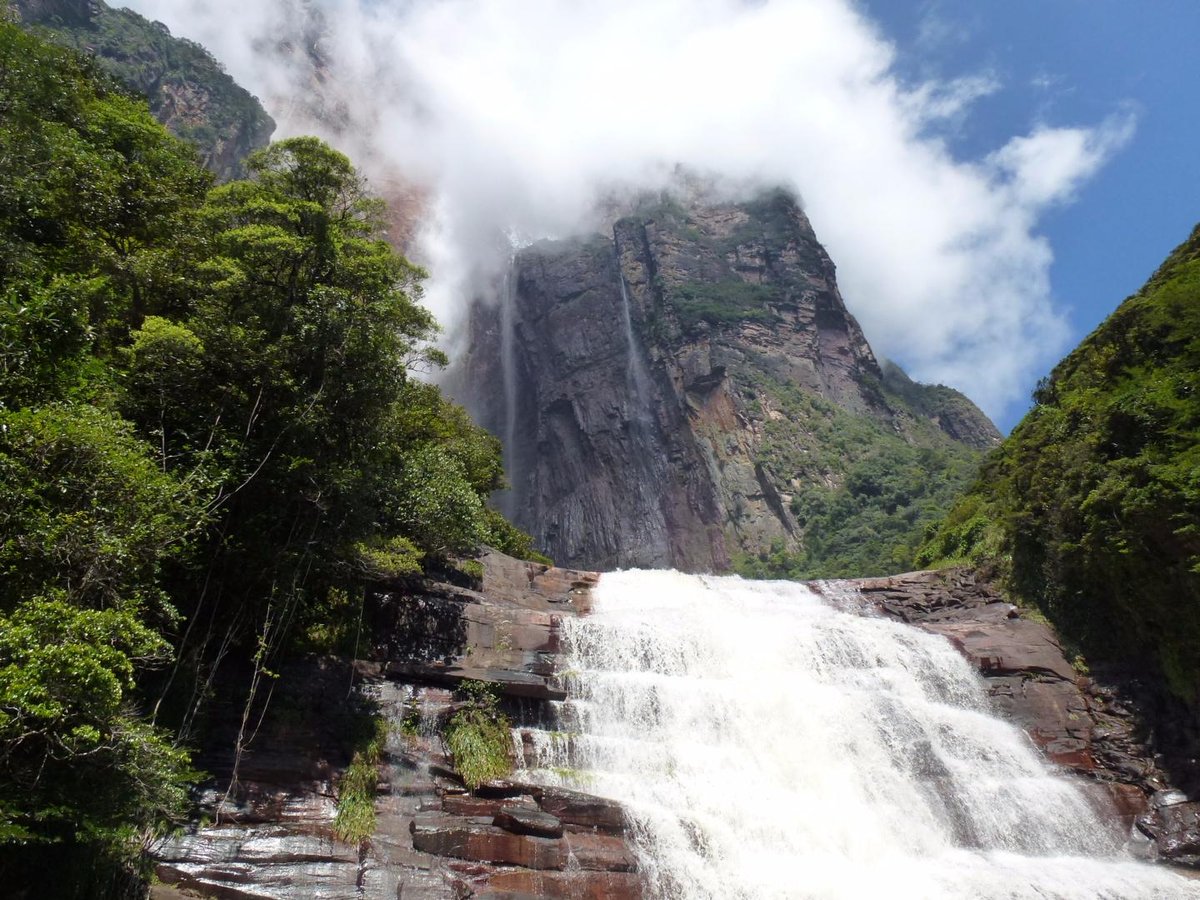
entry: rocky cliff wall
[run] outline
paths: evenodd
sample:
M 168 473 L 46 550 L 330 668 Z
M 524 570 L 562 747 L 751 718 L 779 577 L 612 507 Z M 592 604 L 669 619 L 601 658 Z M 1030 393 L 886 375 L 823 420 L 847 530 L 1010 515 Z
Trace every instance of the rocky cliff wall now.
M 512 492 L 503 500 L 509 513 L 560 563 L 587 567 L 670 566 L 686 570 L 726 571 L 770 551 L 797 564 L 787 575 L 827 575 L 818 563 L 845 550 L 831 545 L 861 523 L 849 506 L 864 505 L 889 520 L 876 527 L 880 546 L 853 552 L 886 557 L 918 517 L 932 518 L 999 435 L 986 417 L 956 391 L 913 384 L 895 366 L 881 367 L 837 289 L 834 267 L 794 199 L 781 191 L 744 202 L 658 198 L 616 222 L 610 234 L 532 245 L 516 255 L 499 304 L 476 304 L 471 323 L 471 344 L 451 387 L 477 418 L 504 441 Z M 879 481 L 908 471 L 903 497 L 887 496 Z M 931 494 L 930 484 L 945 486 L 945 498 Z M 893 563 L 877 558 L 874 572 Z M 871 470 L 856 479 L 855 466 Z
M 213 775 L 201 799 L 207 819 L 153 849 L 159 883 L 151 892 L 158 900 L 194 895 L 233 898 L 377 898 L 381 900 L 529 897 L 629 900 L 643 893 L 635 857 L 625 837 L 625 817 L 619 806 L 602 798 L 522 781 L 519 773 L 468 791 L 448 757 L 439 730 L 456 706 L 452 689 L 466 679 L 495 685 L 515 726 L 543 724 L 543 701 L 565 696 L 555 683 L 560 618 L 587 612 L 595 573 L 556 569 L 491 554 L 486 557 L 480 591 L 445 582 L 395 587 L 375 595 L 364 626 L 375 636 L 367 658 L 353 664 L 326 659 L 294 664 L 281 673 L 272 704 L 235 768 L 232 751 L 240 710 L 215 710 L 211 745 L 196 762 Z M 394 723 L 380 769 L 375 830 L 357 846 L 335 838 L 337 785 L 351 759 L 347 736 L 355 716 L 369 710 Z

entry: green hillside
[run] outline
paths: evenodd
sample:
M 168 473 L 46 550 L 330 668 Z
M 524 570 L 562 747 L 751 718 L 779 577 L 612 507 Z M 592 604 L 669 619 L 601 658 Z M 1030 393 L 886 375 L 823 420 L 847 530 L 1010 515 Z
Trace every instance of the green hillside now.
M 1199 226 L 1138 293 L 1128 299 L 1038 385 L 1032 410 L 988 461 L 978 482 L 930 536 L 918 559 L 924 564 L 963 559 L 994 564 L 1019 600 L 1035 605 L 1088 657 L 1158 671 L 1176 696 L 1194 705 L 1200 697 L 1200 236 Z
M 197 147 L 203 164 L 221 180 L 244 176 L 242 161 L 251 151 L 265 147 L 276 125 L 256 98 L 234 81 L 206 49 L 190 40 L 173 36 L 164 25 L 149 20 L 126 8 L 115 9 L 94 0 L 15 0 L 11 5 L 25 23 L 37 27 L 42 36 L 96 58 L 97 66 L 134 91 L 145 96 L 155 117 L 177 136 Z

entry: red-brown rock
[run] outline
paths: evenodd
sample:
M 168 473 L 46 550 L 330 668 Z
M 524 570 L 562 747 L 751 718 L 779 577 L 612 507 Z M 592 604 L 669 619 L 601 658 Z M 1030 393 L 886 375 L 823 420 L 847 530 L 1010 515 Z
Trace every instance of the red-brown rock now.
M 423 813 L 415 816 L 410 827 L 414 849 L 437 855 L 477 861 L 519 866 L 531 869 L 564 869 L 567 859 L 564 841 L 540 837 L 514 834 L 480 820 Z
M 565 838 L 570 854 L 582 869 L 621 872 L 634 872 L 637 867 L 636 860 L 625 841 L 618 837 L 600 834 L 576 833 L 568 833 Z
M 642 882 L 636 874 L 621 872 L 537 872 L 516 870 L 498 873 L 491 877 L 488 883 L 493 894 L 481 893 L 476 896 L 502 897 L 506 894 L 560 900 L 639 900 L 643 895 Z
M 535 794 L 542 809 L 560 819 L 564 824 L 594 829 L 614 834 L 623 833 L 625 828 L 625 815 L 620 805 L 610 800 L 562 788 L 546 787 L 537 789 Z

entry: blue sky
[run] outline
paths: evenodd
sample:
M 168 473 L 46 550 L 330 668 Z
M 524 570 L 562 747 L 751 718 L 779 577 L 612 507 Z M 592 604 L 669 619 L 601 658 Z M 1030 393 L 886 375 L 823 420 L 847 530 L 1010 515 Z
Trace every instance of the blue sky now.
M 266 0 L 248 5 L 242 0 L 128 0 L 131 6 L 210 48 L 235 78 L 259 95 L 281 126 L 278 134 L 319 133 L 334 140 L 379 185 L 418 183 L 429 201 L 414 256 L 431 271 L 424 299 L 446 327 L 446 349 L 454 356 L 469 302 L 499 282 L 510 251 L 497 234 L 552 237 L 591 227 L 595 198 L 615 188 L 657 188 L 676 163 L 743 183 L 791 186 L 800 195 L 819 238 L 835 261 L 842 293 L 878 353 L 898 361 L 917 379 L 961 388 L 1006 431 L 1025 413 L 1034 383 L 1144 279 L 1200 218 L 1195 90 L 1200 81 L 1200 0 Z M 302 45 L 312 4 L 325 12 L 322 42 L 327 62 L 318 79 L 291 47 Z M 331 135 L 319 108 L 337 108 L 344 127 Z
M 998 91 L 977 101 L 949 138 L 955 154 L 975 158 L 1036 124 L 1089 125 L 1122 109 L 1131 109 L 1137 123 L 1131 139 L 1077 191 L 1074 201 L 1048 212 L 1037 226 L 1053 247 L 1054 261 L 1050 270 L 1053 297 L 1067 314 L 1072 347 L 1142 283 L 1200 219 L 1200 1 L 1188 0 L 946 0 L 904 3 L 893 0 L 863 0 L 862 6 L 899 50 L 898 67 L 904 78 L 919 79 L 984 74 L 998 81 Z M 1020 416 L 1016 405 L 997 422 L 1006 432 Z

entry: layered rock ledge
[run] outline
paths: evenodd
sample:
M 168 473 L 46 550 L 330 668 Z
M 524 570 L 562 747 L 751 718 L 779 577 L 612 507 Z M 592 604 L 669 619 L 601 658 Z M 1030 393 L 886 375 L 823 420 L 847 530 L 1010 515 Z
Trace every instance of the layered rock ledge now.
M 597 574 L 549 567 L 488 553 L 481 582 L 471 586 L 434 581 L 380 591 L 370 605 L 367 626 L 375 639 L 369 655 L 351 667 L 326 660 L 297 665 L 284 672 L 273 712 L 240 761 L 233 779 L 232 735 L 219 733 L 200 764 L 214 775 L 203 803 L 210 821 L 156 847 L 158 898 L 194 895 L 234 898 L 497 898 L 532 897 L 635 900 L 643 895 L 636 857 L 625 837 L 625 817 L 618 804 L 588 794 L 521 781 L 520 775 L 467 790 L 441 744 L 439 725 L 454 709 L 453 688 L 466 679 L 494 684 L 514 725 L 532 727 L 545 722 L 545 702 L 566 697 L 553 681 L 562 618 L 587 612 Z M 374 834 L 356 846 L 335 839 L 336 781 L 348 763 L 345 707 L 359 703 L 395 722 L 381 771 Z

